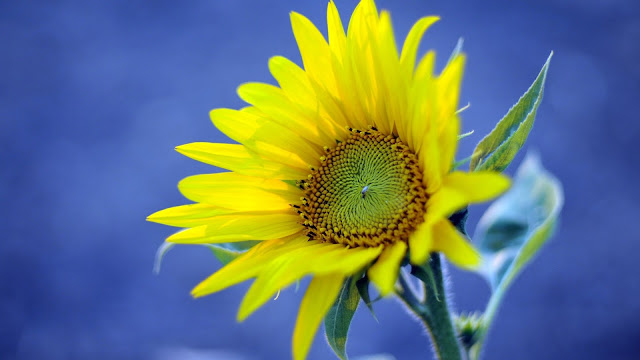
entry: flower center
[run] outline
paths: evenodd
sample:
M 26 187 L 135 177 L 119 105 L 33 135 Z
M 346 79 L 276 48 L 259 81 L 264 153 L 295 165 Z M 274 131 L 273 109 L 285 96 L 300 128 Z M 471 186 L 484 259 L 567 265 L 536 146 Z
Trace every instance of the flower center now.
M 338 243 L 355 247 L 359 246 L 372 247 L 397 241 L 407 241 L 409 236 L 423 220 L 427 197 L 416 155 L 399 138 L 381 133 L 374 128 L 364 131 L 352 129 L 349 138 L 330 149 L 325 147 L 326 155 L 321 158 L 322 164 L 318 169 L 313 169 L 308 179 L 299 181 L 298 186 L 305 191 L 299 211 L 309 238 L 325 242 Z

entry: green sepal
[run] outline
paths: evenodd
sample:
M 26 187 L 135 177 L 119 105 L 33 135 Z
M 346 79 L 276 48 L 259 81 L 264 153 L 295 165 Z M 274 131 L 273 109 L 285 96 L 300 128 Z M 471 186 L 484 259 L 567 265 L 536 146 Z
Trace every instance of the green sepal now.
M 210 244 L 204 244 L 204 246 L 208 247 L 213 253 L 216 258 L 224 265 L 228 264 L 230 262 L 239 256 L 241 252 L 232 250 L 222 247 L 218 245 Z
M 494 129 L 478 143 L 473 153 L 470 165 L 470 171 L 490 170 L 495 171 L 502 171 L 509 165 L 525 142 L 533 125 L 538 107 L 542 100 L 545 81 L 549 65 L 553 52 L 552 52 L 532 85 L 518 101 L 498 123 Z
M 334 303 L 327 313 L 324 319 L 325 334 L 327 341 L 334 352 L 340 359 L 344 360 L 348 359 L 346 352 L 346 344 L 348 331 L 355 312 L 359 304 L 360 296 L 356 288 L 356 277 L 349 277 L 344 282 Z
M 461 140 L 473 134 L 474 132 L 474 130 L 473 130 L 469 131 L 469 132 L 458 135 L 458 140 Z
M 214 255 L 223 265 L 227 264 L 250 248 L 260 242 L 258 241 L 242 241 L 238 242 L 231 243 L 213 244 L 202 244 L 207 247 L 212 251 Z
M 168 251 L 176 245 L 175 243 L 163 242 L 158 248 L 156 251 L 156 255 L 155 256 L 153 270 L 154 274 L 159 274 L 161 267 L 162 262 L 164 257 Z
M 448 60 L 447 64 L 449 64 L 459 55 L 460 55 L 463 49 L 463 47 L 464 41 L 462 37 L 460 37 L 457 42 Z
M 471 160 L 471 156 L 470 156 L 463 159 L 455 161 L 454 162 L 452 166 L 452 171 L 458 170 L 460 168 Z
M 260 241 L 240 241 L 240 242 L 217 244 L 201 244 L 210 249 L 214 255 L 224 266 L 241 254 L 258 243 Z M 153 272 L 157 275 L 160 271 L 162 262 L 167 252 L 178 244 L 168 242 L 164 242 L 157 249 L 154 263 Z
M 553 233 L 563 202 L 563 190 L 558 180 L 543 168 L 538 157 L 534 155 L 528 155 L 518 170 L 510 190 L 492 204 L 478 222 L 474 238 L 482 255 L 483 261 L 479 271 L 487 280 L 491 286 L 493 292 L 483 318 L 480 339 L 472 351 L 473 359 L 477 359 L 482 343 L 506 291 L 510 284 L 539 251 Z

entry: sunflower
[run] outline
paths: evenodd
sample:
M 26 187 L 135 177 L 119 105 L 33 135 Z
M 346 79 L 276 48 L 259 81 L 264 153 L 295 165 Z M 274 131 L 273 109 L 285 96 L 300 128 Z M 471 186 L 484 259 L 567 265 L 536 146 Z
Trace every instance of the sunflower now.
M 392 294 L 401 264 L 406 257 L 413 264 L 423 264 L 431 252 L 442 252 L 451 262 L 463 268 L 474 268 L 480 261 L 479 255 L 447 217 L 471 203 L 489 200 L 508 188 L 509 179 L 497 173 L 452 171 L 460 125 L 457 108 L 465 56 L 458 53 L 439 75 L 434 75 L 434 51 L 415 61 L 420 38 L 438 17 L 424 17 L 412 26 L 399 54 L 388 12 L 378 12 L 373 0 L 362 0 L 353 12 L 346 34 L 334 2 L 327 4 L 328 41 L 306 17 L 292 11 L 291 22 L 304 68 L 279 55 L 269 60 L 269 68 L 279 86 L 261 83 L 241 84 L 237 94 L 251 106 L 239 110 L 214 108 L 209 115 L 217 128 L 239 144 L 193 143 L 177 147 L 177 151 L 191 158 L 230 171 L 191 176 L 178 183 L 181 193 L 196 203 L 166 209 L 149 216 L 148 220 L 186 229 L 168 237 L 167 242 L 187 244 L 220 243 L 256 240 L 260 242 L 195 287 L 191 295 L 201 297 L 255 277 L 241 304 L 237 318 L 242 321 L 282 289 L 306 276 L 313 276 L 301 304 L 293 338 L 293 358 L 305 358 L 319 324 L 337 296 L 345 278 L 364 271 L 383 296 Z

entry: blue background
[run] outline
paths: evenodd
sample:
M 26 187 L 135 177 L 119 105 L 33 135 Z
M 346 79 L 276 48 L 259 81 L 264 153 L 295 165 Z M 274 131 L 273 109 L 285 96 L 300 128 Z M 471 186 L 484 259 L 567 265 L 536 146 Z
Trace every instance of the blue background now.
M 210 108 L 242 106 L 234 91 L 244 81 L 272 81 L 266 67 L 269 56 L 280 54 L 300 62 L 287 14 L 292 10 L 304 13 L 325 32 L 326 1 L 114 1 L 0 2 L 0 231 L 0 359 L 289 359 L 290 339 L 301 294 L 289 289 L 242 324 L 235 323 L 235 312 L 248 283 L 196 301 L 187 295 L 193 286 L 220 266 L 205 248 L 180 246 L 169 253 L 158 276 L 152 273 L 154 252 L 173 229 L 145 222 L 145 216 L 159 209 L 186 203 L 176 189 L 177 182 L 188 175 L 216 170 L 178 155 L 172 147 L 194 141 L 227 141 L 207 119 Z M 485 353 L 487 359 L 635 359 L 640 347 L 640 290 L 638 276 L 639 164 L 636 151 L 640 130 L 637 105 L 640 94 L 640 10 L 637 1 L 544 0 L 530 1 L 378 1 L 379 7 L 391 10 L 397 37 L 401 40 L 420 15 L 439 14 L 444 19 L 429 31 L 422 46 L 439 50 L 441 67 L 459 36 L 464 36 L 468 61 L 461 102 L 473 105 L 464 114 L 464 129 L 477 131 L 460 146 L 459 157 L 465 157 L 532 82 L 550 51 L 554 49 L 544 100 L 526 148 L 538 150 L 546 167 L 560 178 L 565 188 L 566 202 L 558 234 L 511 288 L 493 329 Z M 365 311 L 357 312 L 348 347 L 352 355 L 391 353 L 399 359 L 426 359 L 432 356 L 423 331 L 394 299 L 375 303 L 379 324 Z M 457 309 L 480 310 L 489 297 L 488 288 L 478 276 L 451 269 Z M 332 358 L 319 333 L 309 359 Z M 345 22 L 357 1 L 338 1 Z M 472 223 L 483 209 L 472 209 Z

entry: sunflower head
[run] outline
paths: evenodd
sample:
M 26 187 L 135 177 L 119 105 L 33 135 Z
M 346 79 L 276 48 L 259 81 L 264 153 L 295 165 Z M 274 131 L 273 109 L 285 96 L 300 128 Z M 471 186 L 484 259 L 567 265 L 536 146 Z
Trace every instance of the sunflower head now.
M 256 239 L 261 242 L 199 284 L 193 291 L 194 296 L 204 296 L 251 278 L 256 279 L 242 302 L 238 317 L 243 320 L 280 290 L 307 275 L 314 276 L 302 302 L 293 341 L 295 359 L 304 359 L 319 323 L 335 299 L 345 278 L 364 271 L 383 296 L 392 293 L 401 262 L 408 256 L 412 264 L 423 264 L 431 252 L 441 251 L 453 263 L 468 269 L 479 264 L 479 255 L 447 218 L 470 203 L 488 200 L 507 189 L 509 182 L 504 176 L 489 172 L 466 173 L 452 170 L 460 126 L 458 100 L 465 59 L 464 54 L 457 54 L 438 75 L 433 73 L 435 54 L 432 50 L 417 60 L 417 50 L 421 37 L 437 17 L 423 17 L 412 27 L 399 52 L 388 12 L 379 13 L 372 0 L 359 2 L 345 31 L 334 3 L 330 1 L 327 13 L 328 41 L 306 17 L 291 12 L 291 23 L 303 62 L 303 68 L 282 57 L 271 58 L 268 66 L 278 85 L 247 83 L 239 87 L 238 95 L 250 105 L 240 110 L 216 109 L 210 113 L 214 126 L 240 144 L 191 143 L 177 148 L 183 155 L 230 171 L 189 177 L 179 184 L 182 194 L 196 203 L 162 210 L 150 216 L 148 220 L 186 228 L 166 240 L 179 243 L 225 243 Z
M 423 220 L 427 196 L 422 180 L 423 176 L 416 155 L 396 135 L 380 133 L 373 125 L 366 130 L 350 129 L 349 136 L 332 148 L 325 147 L 325 155 L 321 156 L 321 163 L 318 168 L 313 168 L 307 179 L 298 181 L 298 186 L 305 192 L 301 206 L 293 205 L 299 212 L 303 220 L 302 224 L 307 228 L 306 235 L 311 239 L 317 239 L 323 242 L 342 244 L 352 247 L 375 247 L 400 241 L 407 242 L 410 235 Z

